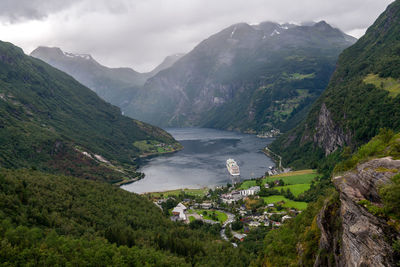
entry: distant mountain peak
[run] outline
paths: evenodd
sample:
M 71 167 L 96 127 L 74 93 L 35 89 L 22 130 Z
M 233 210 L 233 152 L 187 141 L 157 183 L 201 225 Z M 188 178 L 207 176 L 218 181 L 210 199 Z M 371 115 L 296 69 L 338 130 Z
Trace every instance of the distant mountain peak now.
M 64 52 L 58 47 L 52 47 L 40 46 L 33 50 L 30 55 L 33 56 L 36 54 L 46 54 L 50 56 L 63 56 L 64 54 Z
M 325 21 L 323 20 L 322 20 L 318 22 L 313 25 L 313 27 L 320 28 L 326 30 L 335 29 L 332 26 Z
M 61 49 L 62 48 L 57 47 L 53 47 L 39 46 L 39 47 L 32 51 L 30 55 L 36 57 L 42 57 L 44 56 L 52 58 L 57 57 L 55 58 L 64 57 L 80 59 L 91 60 L 95 61 L 91 55 L 89 54 L 85 54 L 66 52 Z

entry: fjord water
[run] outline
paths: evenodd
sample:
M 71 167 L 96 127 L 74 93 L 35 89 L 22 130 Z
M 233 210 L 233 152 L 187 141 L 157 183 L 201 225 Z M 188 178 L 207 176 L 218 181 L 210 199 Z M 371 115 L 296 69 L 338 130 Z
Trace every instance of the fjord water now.
M 259 138 L 254 135 L 211 129 L 201 128 L 172 128 L 166 130 L 178 141 L 184 146 L 184 149 L 173 154 L 165 155 L 143 160 L 139 171 L 145 173 L 145 178 L 137 182 L 123 186 L 125 190 L 138 193 L 162 191 L 183 188 L 194 188 L 211 187 L 232 183 L 232 176 L 229 174 L 225 165 L 228 158 L 232 158 L 236 160 L 240 168 L 241 175 L 239 179 L 243 180 L 262 176 L 268 169 L 269 166 L 274 165 L 273 161 L 262 152 L 263 148 L 274 140 L 271 138 Z

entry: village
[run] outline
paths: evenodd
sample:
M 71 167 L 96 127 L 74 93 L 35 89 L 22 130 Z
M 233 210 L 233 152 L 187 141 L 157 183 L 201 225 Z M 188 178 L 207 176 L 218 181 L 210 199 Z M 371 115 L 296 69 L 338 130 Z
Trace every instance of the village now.
M 274 175 L 273 171 L 267 172 L 266 176 L 255 179 L 247 180 L 231 185 L 217 187 L 213 189 L 191 189 L 177 190 L 149 195 L 157 206 L 173 221 L 186 224 L 197 223 L 194 221 L 200 221 L 207 224 L 220 225 L 220 234 L 222 239 L 229 241 L 235 246 L 246 239 L 247 235 L 257 228 L 266 228 L 271 229 L 279 227 L 283 224 L 293 219 L 307 207 L 307 203 L 301 200 L 302 194 L 312 186 L 317 175 L 314 170 L 304 170 Z

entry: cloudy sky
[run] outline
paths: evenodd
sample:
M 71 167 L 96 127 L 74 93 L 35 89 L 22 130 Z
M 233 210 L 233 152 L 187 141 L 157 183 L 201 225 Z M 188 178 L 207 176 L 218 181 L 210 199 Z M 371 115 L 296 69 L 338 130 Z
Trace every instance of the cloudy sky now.
M 166 55 L 182 52 L 188 52 L 198 43 L 209 36 L 235 23 L 244 22 L 254 24 L 264 21 L 289 22 L 316 21 L 323 20 L 356 37 L 360 37 L 392 0 L 198 0 L 34 0 L 0 0 L 0 40 L 11 42 L 23 48 L 25 53 L 29 53 L 39 45 L 61 47 L 64 51 L 91 54 L 102 64 L 113 67 L 128 66 L 140 71 L 149 71 L 163 60 Z

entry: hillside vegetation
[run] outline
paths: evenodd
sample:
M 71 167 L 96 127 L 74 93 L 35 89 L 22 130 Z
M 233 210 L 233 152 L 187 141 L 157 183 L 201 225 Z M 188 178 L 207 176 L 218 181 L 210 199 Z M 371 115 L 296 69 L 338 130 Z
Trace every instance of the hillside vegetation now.
M 107 184 L 70 177 L 51 175 L 36 171 L 23 170 L 15 171 L 2 169 L 0 173 L 0 265 L 16 265 L 23 264 L 43 265 L 74 264 L 92 266 L 128 266 L 144 264 L 163 266 L 222 266 L 247 266 L 250 259 L 239 249 L 234 249 L 229 243 L 217 241 L 219 237 L 202 230 L 193 230 L 186 226 L 177 224 L 164 217 L 160 209 L 142 197 Z
M 160 129 L 138 121 L 122 116 L 120 110 L 102 100 L 94 93 L 64 73 L 55 69 L 41 61 L 25 55 L 21 49 L 9 43 L 0 42 L 0 144 L 1 148 L 0 159 L 0 166 L 7 168 L 33 167 L 41 170 L 72 175 L 87 178 L 112 181 L 126 177 L 134 177 L 138 175 L 135 171 L 135 159 L 145 152 L 133 144 L 137 141 L 144 140 L 167 144 L 177 150 L 180 146 L 169 134 Z
M 315 167 L 316 162 L 348 145 L 352 150 L 367 142 L 378 133 L 380 128 L 390 128 L 396 131 L 400 130 L 400 99 L 399 90 L 400 68 L 400 1 L 395 1 L 387 9 L 355 44 L 344 51 L 339 57 L 338 66 L 326 90 L 313 106 L 307 118 L 296 128 L 278 139 L 271 145 L 271 149 L 282 156 L 285 164 L 295 167 Z

